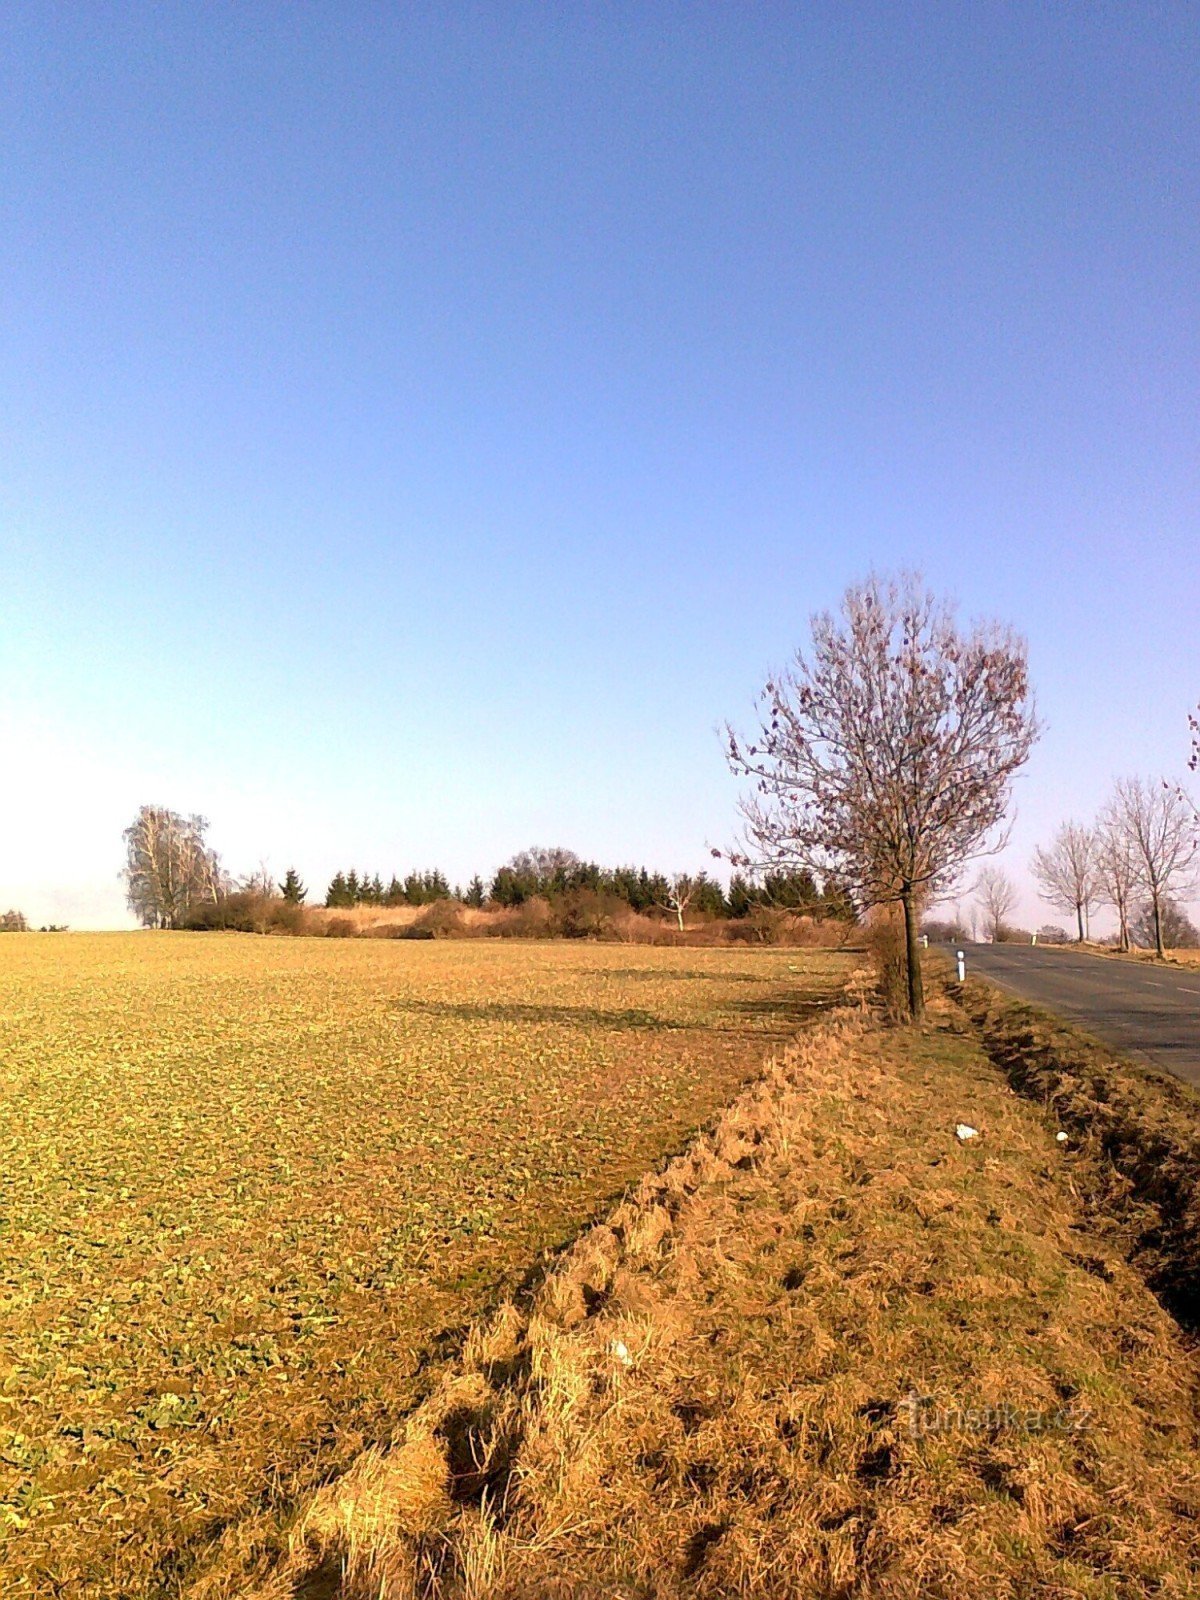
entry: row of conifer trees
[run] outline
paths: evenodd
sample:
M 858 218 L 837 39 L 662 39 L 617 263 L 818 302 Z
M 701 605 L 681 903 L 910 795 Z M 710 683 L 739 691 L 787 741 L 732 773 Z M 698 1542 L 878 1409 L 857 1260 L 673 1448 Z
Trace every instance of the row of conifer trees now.
M 763 908 L 783 909 L 826 918 L 853 919 L 853 908 L 832 884 L 820 889 L 808 871 L 776 872 L 755 881 L 736 873 L 727 887 L 703 873 L 683 879 L 632 866 L 609 868 L 570 857 L 568 852 L 554 852 L 555 860 L 540 863 L 527 852 L 499 869 L 488 884 L 477 874 L 466 886 L 452 887 L 446 875 L 437 869 L 384 876 L 355 869 L 337 872 L 328 886 L 324 904 L 331 909 L 358 906 L 423 906 L 450 899 L 472 907 L 513 907 L 539 896 L 553 901 L 588 893 L 618 900 L 639 914 L 672 910 L 676 894 L 686 894 L 689 914 L 710 917 L 741 918 Z

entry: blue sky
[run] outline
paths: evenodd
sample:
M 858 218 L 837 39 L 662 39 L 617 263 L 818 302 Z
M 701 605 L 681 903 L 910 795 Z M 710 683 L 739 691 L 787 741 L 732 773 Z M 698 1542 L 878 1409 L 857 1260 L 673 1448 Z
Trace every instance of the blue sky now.
M 969 614 L 998 615 L 1027 634 L 1047 732 L 1019 787 L 1012 870 L 1065 814 L 1089 815 L 1115 773 L 1183 771 L 1187 710 L 1199 697 L 1200 14 L 1191 6 L 94 5 L 9 5 L 1 22 L 0 423 L 4 795 L 0 802 L 0 901 L 79 926 L 121 924 L 120 831 L 145 800 L 204 812 L 231 867 L 296 864 L 315 889 L 340 865 L 487 871 L 524 844 L 562 842 L 590 856 L 694 868 L 733 833 L 735 793 L 714 729 L 726 717 L 745 721 L 764 673 L 806 637 L 808 617 L 871 567 L 917 566 Z

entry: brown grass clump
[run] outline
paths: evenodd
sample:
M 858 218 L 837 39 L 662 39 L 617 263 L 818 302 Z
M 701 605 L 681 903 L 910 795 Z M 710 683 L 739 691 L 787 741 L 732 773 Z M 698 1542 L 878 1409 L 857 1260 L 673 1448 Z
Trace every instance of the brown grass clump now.
M 1200 1512 L 1194 1355 L 1132 1269 L 1083 1222 L 1073 1186 L 1082 1158 L 1059 1148 L 1039 1117 L 988 1066 L 944 1001 L 937 1030 L 881 1034 L 863 1012 L 846 1013 L 804 1038 L 702 1138 L 579 1240 L 521 1312 L 510 1306 L 472 1336 L 458 1370 L 413 1417 L 392 1454 L 372 1454 L 318 1497 L 294 1530 L 290 1559 L 256 1600 L 321 1592 L 348 1600 L 610 1600 L 617 1596 L 999 1597 L 1093 1600 L 1195 1594 Z M 960 1143 L 957 1121 L 980 1130 Z

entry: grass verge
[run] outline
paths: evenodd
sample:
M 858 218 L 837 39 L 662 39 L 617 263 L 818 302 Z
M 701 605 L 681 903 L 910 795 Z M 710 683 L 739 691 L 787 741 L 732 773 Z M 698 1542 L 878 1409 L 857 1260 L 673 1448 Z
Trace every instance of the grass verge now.
M 954 1008 L 939 1002 L 933 1028 L 882 1033 L 864 1014 L 845 1012 L 788 1047 L 766 1078 L 737 1099 L 715 1128 L 580 1239 L 526 1307 L 509 1306 L 473 1332 L 462 1360 L 386 1449 L 370 1450 L 296 1522 L 288 1560 L 255 1593 L 255 1600 L 341 1595 L 342 1600 L 510 1600 L 680 1596 L 987 1597 L 1107 1600 L 1194 1595 L 1200 1521 L 1194 1353 L 1135 1272 L 1083 1216 L 1077 1184 L 1097 1153 L 1057 1144 L 1042 1117 L 991 1068 Z M 980 1131 L 964 1143 L 955 1134 L 960 1121 Z
M 1080 1190 L 1092 1215 L 1120 1235 L 1126 1255 L 1179 1322 L 1193 1330 L 1200 1326 L 1200 1095 L 1170 1074 L 1131 1061 L 1036 1007 L 1013 999 L 974 979 L 961 990 L 960 1000 L 988 1055 L 1020 1093 L 1050 1107 L 1058 1127 L 1067 1132 L 1089 1158 L 1079 1169 Z

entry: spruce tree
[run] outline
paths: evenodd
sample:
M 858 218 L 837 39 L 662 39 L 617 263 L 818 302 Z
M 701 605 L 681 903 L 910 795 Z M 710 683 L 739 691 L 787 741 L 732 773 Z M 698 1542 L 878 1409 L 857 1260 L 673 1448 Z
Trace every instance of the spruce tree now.
M 300 904 L 306 899 L 307 891 L 306 887 L 300 879 L 296 869 L 289 867 L 285 874 L 281 891 L 284 900 L 293 904 Z

